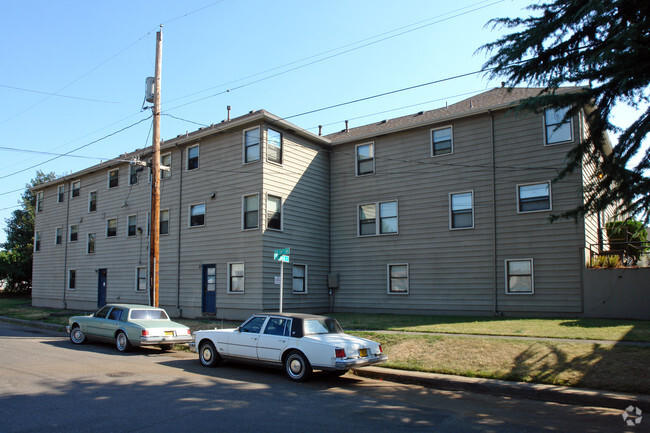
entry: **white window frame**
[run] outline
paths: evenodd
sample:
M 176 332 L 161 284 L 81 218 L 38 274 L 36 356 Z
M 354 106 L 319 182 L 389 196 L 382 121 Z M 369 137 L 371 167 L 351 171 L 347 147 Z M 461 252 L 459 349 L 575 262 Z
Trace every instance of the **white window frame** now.
M 170 179 L 172 176 L 172 170 L 171 172 L 172 164 L 172 152 L 167 152 L 160 155 L 160 164 L 161 166 L 166 165 L 163 162 L 164 158 L 168 156 L 169 158 L 169 170 L 166 170 L 160 169 L 160 179 L 163 180 Z
M 54 245 L 62 245 L 63 241 L 63 233 L 62 226 L 57 226 L 59 227 L 55 227 Z M 59 239 L 60 236 L 60 242 L 57 242 Z
M 267 127 L 266 132 L 266 158 L 267 162 L 279 165 L 283 165 L 284 159 L 284 135 L 281 131 L 271 128 Z M 272 131 L 280 135 L 280 143 L 279 147 L 280 151 L 280 161 L 275 161 L 269 158 L 270 153 L 268 149 L 271 145 L 269 139 L 269 131 Z
M 278 232 L 282 232 L 284 227 L 283 221 L 284 217 L 284 199 L 282 196 L 268 193 L 266 195 L 265 219 L 265 225 L 267 230 L 277 231 Z M 280 229 L 269 227 L 269 197 L 280 198 Z
M 88 212 L 91 213 L 96 212 L 97 210 L 98 194 L 96 190 L 92 191 L 89 191 L 88 196 Z M 91 198 L 92 194 L 95 194 L 95 209 L 93 210 L 91 210 Z
M 70 193 L 70 198 L 73 199 L 80 196 L 81 181 L 82 180 L 78 179 L 71 182 Z M 77 185 L 76 189 L 75 185 Z
M 94 233 L 88 233 L 87 236 L 86 253 L 90 255 L 91 254 L 95 254 L 96 250 L 97 242 L 97 238 L 96 233 L 92 232 Z M 91 253 L 90 248 L 90 239 L 91 235 L 94 235 L 94 239 L 93 250 Z
M 244 294 L 245 292 L 245 262 L 228 262 L 227 265 L 227 293 L 230 294 Z M 243 290 L 241 291 L 233 291 L 232 288 L 231 271 L 232 265 L 238 265 L 241 264 L 243 268 Z
M 566 113 L 571 107 L 555 108 L 550 107 L 546 108 L 542 114 L 543 118 L 543 124 L 544 146 L 553 146 L 568 143 L 574 142 L 574 133 L 573 116 L 570 117 L 568 121 L 564 121 L 557 123 L 547 124 L 547 111 L 553 111 L 557 112 L 561 110 Z M 570 133 L 570 138 L 567 140 L 555 141 L 551 143 L 548 142 L 549 136 L 548 131 L 549 127 L 565 124 L 569 123 Z
M 143 293 L 147 291 L 148 287 L 148 271 L 147 267 L 141 266 L 139 266 L 135 268 L 135 287 L 134 285 L 135 292 L 139 293 Z M 139 290 L 139 284 L 142 279 L 144 279 L 144 284 L 145 288 L 141 290 L 140 288 Z M 144 278 L 141 278 L 140 271 L 140 270 L 144 270 Z
M 167 232 L 163 233 L 159 226 L 159 233 L 162 236 L 166 236 L 170 234 L 170 210 L 168 209 L 160 209 L 159 224 L 160 225 L 163 221 L 162 218 L 162 214 L 163 212 L 167 212 Z
M 197 144 L 190 146 L 187 147 L 186 154 L 186 171 L 191 171 L 200 169 L 200 143 L 197 143 Z M 190 168 L 190 150 L 194 148 L 197 148 L 197 163 L 195 168 Z
M 533 295 L 535 291 L 534 290 L 534 263 L 533 258 L 523 258 L 519 259 L 508 259 L 504 260 L 504 264 L 505 268 L 504 270 L 505 274 L 505 294 L 510 295 Z M 509 276 L 509 268 L 508 266 L 510 262 L 530 262 L 530 268 L 531 290 L 529 291 L 510 291 Z
M 105 234 L 105 238 L 117 238 L 118 236 L 118 232 L 119 228 L 118 219 L 117 217 L 106 218 Z M 109 223 L 110 220 L 115 220 L 115 235 L 111 236 L 108 235 Z
M 475 226 L 475 213 L 474 211 L 475 207 L 474 198 L 474 194 L 473 190 L 464 191 L 456 192 L 449 193 L 449 230 L 462 230 L 473 229 Z M 471 222 L 472 220 L 471 226 L 465 227 L 453 227 L 453 218 L 452 197 L 455 195 L 469 194 L 467 193 L 471 194 L 471 203 L 470 207 L 471 213 Z
M 68 241 L 71 242 L 78 242 L 79 234 L 79 225 L 77 224 L 73 224 L 69 226 L 68 235 Z M 76 233 L 77 239 L 74 240 L 73 241 L 71 237 L 73 232 L 72 228 L 75 227 L 76 227 Z
M 188 208 L 188 228 L 192 228 L 205 227 L 206 224 L 207 208 L 206 202 L 197 202 L 199 203 L 194 203 L 189 205 Z M 192 220 L 191 222 L 192 214 L 192 208 L 196 206 L 201 206 L 199 205 L 203 205 L 203 224 L 201 225 L 192 225 Z
M 65 184 L 61 184 L 63 185 L 58 185 L 57 190 L 57 203 L 63 203 L 65 200 Z
M 516 200 L 517 214 L 527 214 L 532 213 L 547 212 L 552 211 L 552 195 L 551 180 L 545 181 L 524 183 L 516 185 Z M 548 209 L 544 209 L 521 211 L 520 193 L 520 187 L 535 185 L 541 185 L 546 183 L 548 186 L 548 197 L 549 205 Z
M 292 271 L 291 278 L 292 284 L 291 289 L 292 287 L 292 293 L 298 295 L 308 295 L 308 265 L 300 263 L 292 263 Z M 302 267 L 304 270 L 304 276 L 303 283 L 304 291 L 296 291 L 294 288 L 294 270 L 296 266 Z
M 431 157 L 437 157 L 451 155 L 454 153 L 454 138 L 453 125 L 446 125 L 430 129 L 429 137 L 430 139 L 430 149 Z M 435 154 L 434 139 L 433 141 L 434 132 L 440 130 L 444 129 L 450 129 L 451 140 L 450 147 L 450 152 L 446 153 Z
M 43 204 L 44 194 L 43 190 L 41 190 L 35 193 L 36 202 L 35 205 L 35 213 L 39 213 L 43 211 Z
M 109 169 L 107 173 L 107 189 L 111 189 L 118 188 L 119 186 L 119 168 L 114 168 L 116 169 Z M 110 186 L 111 180 L 111 173 L 115 173 L 113 172 L 117 172 L 116 180 L 117 184 L 114 186 Z
M 410 268 L 408 263 L 387 263 L 387 295 L 408 295 L 410 292 Z M 406 266 L 406 291 L 391 291 L 391 266 Z
M 67 290 L 76 290 L 77 282 L 77 280 L 76 269 L 68 269 L 67 282 Z M 71 276 L 73 272 L 75 276 L 76 277 L 74 279 L 75 283 L 74 287 L 71 287 Z
M 360 177 L 367 176 L 375 174 L 376 162 L 376 157 L 375 142 L 367 142 L 365 143 L 361 143 L 355 146 L 355 176 Z M 367 173 L 359 173 L 359 156 L 358 149 L 363 146 L 370 146 L 372 157 L 370 158 L 372 161 L 372 171 Z
M 42 238 L 42 232 L 39 230 L 34 232 L 34 240 L 33 251 L 36 252 L 40 252 L 41 248 Z
M 260 226 L 260 199 L 259 201 L 260 193 L 252 193 L 248 194 L 242 196 L 241 213 L 241 230 L 244 231 L 254 230 L 258 230 Z M 251 227 L 247 228 L 245 227 L 246 215 L 246 197 L 256 196 L 257 200 L 257 223 L 255 227 Z
M 398 235 L 399 233 L 399 200 L 385 200 L 376 202 L 362 203 L 357 205 L 357 217 L 356 221 L 357 229 L 357 237 L 387 236 Z M 396 205 L 396 213 L 397 229 L 395 232 L 385 233 L 381 233 L 381 222 L 382 218 L 381 213 L 381 204 L 392 203 L 394 202 Z M 375 205 L 375 231 L 373 234 L 369 234 L 361 235 L 361 223 L 360 219 L 361 211 L 361 206 L 365 206 L 368 205 Z
M 129 237 L 137 237 L 138 227 L 137 218 L 137 214 L 132 214 L 127 216 L 126 232 L 126 236 Z M 130 223 L 130 219 L 135 216 L 135 231 L 133 235 L 129 234 L 129 228 L 131 227 Z
M 262 152 L 262 140 L 261 127 L 259 126 L 245 129 L 242 132 L 242 164 L 247 164 L 254 163 L 260 161 Z M 246 151 L 247 147 L 246 138 L 246 132 L 258 129 L 258 158 L 253 160 L 247 161 L 246 158 Z

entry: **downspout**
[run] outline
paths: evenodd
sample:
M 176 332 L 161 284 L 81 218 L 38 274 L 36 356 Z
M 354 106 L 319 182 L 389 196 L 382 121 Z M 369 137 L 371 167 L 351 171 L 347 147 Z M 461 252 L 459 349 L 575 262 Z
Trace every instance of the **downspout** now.
M 493 253 L 493 274 L 494 296 L 494 300 L 493 311 L 494 315 L 499 315 L 498 304 L 498 286 L 497 263 L 497 230 L 496 211 L 497 213 L 496 204 L 496 166 L 495 143 L 494 120 L 494 116 L 492 111 L 488 108 L 488 113 L 490 116 L 490 134 L 491 146 L 492 168 L 492 231 Z
M 63 308 L 67 310 L 67 304 L 66 295 L 67 290 L 66 285 L 68 277 L 67 270 L 67 259 L 69 236 L 69 217 L 70 201 L 70 197 L 66 195 L 66 222 L 65 239 L 66 239 L 64 251 L 64 273 L 63 284 L 64 282 L 63 289 Z M 68 192 L 71 193 L 71 191 Z
M 183 317 L 181 308 L 180 303 L 180 273 L 181 237 L 181 227 L 182 205 L 182 190 L 183 182 L 182 184 L 183 174 L 183 151 L 176 143 L 175 147 L 179 149 L 180 153 L 179 185 L 178 206 L 178 221 L 177 230 L 178 234 L 177 247 L 177 308 L 180 317 Z

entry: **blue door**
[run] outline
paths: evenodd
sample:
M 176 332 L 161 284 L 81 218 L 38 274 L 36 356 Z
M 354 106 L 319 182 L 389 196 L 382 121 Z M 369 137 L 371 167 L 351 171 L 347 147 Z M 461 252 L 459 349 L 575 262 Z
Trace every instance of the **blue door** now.
M 97 306 L 100 307 L 104 306 L 106 303 L 107 276 L 107 268 L 98 269 L 98 302 Z
M 216 314 L 216 264 L 209 264 L 207 265 L 203 265 L 202 270 L 202 309 L 203 313 Z

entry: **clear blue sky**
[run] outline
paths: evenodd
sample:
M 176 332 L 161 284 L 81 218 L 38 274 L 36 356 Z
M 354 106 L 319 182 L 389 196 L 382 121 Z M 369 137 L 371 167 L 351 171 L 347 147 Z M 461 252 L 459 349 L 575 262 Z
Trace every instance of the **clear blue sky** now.
M 483 27 L 490 18 L 520 15 L 528 0 L 459 0 L 452 2 L 425 0 L 340 0 L 316 1 L 206 0 L 188 1 L 154 0 L 91 2 L 66 0 L 48 1 L 24 0 L 2 4 L 3 24 L 0 28 L 3 62 L 0 74 L 0 147 L 40 152 L 65 153 L 104 137 L 149 116 L 150 111 L 141 112 L 145 77 L 154 75 L 155 33 L 163 23 L 162 112 L 197 123 L 191 123 L 162 116 L 162 139 L 168 139 L 206 124 L 218 123 L 226 117 L 226 106 L 232 106 L 232 117 L 263 108 L 283 118 L 340 103 L 479 70 L 486 59 L 484 54 L 474 54 L 478 47 L 493 40 L 500 34 Z M 38 170 L 63 175 L 151 144 L 149 120 L 71 154 L 85 158 L 67 156 L 46 162 L 54 156 L 0 149 L 0 242 L 5 242 L 5 220 L 17 206 L 22 191 Z M 352 127 L 423 110 L 433 109 L 499 85 L 501 81 L 489 82 L 481 75 L 474 75 L 291 119 L 297 126 L 317 132 L 318 125 L 324 125 L 324 135 L 341 129 L 348 118 Z

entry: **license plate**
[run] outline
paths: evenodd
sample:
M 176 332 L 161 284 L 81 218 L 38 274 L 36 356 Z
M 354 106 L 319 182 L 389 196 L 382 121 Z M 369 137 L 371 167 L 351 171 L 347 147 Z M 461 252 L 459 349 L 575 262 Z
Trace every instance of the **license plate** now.
M 165 331 L 164 334 L 166 336 L 174 336 L 174 331 Z
M 359 352 L 360 357 L 367 357 L 368 355 L 368 349 L 360 349 Z

